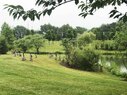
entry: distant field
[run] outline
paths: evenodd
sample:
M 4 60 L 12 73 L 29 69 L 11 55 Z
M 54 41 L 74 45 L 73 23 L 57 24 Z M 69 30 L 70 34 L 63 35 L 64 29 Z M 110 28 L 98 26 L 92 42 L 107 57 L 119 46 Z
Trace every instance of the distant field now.
M 12 55 L 0 55 L 0 95 L 127 95 L 127 82 L 125 81 L 120 80 L 120 78 L 110 75 L 99 73 L 88 72 L 75 70 L 63 67 L 64 66 L 59 65 L 59 62 L 53 59 L 48 59 L 50 58 L 46 55 L 39 55 L 38 58 L 34 58 L 34 56 L 33 55 L 34 61 L 32 62 L 31 63 L 28 59 L 29 59 L 29 55 L 27 55 L 27 60 L 27 61 L 22 62 L 20 57 L 15 57 Z
M 64 49 L 62 45 L 61 46 L 61 41 L 51 41 L 49 44 L 49 41 L 46 41 L 44 45 L 44 47 L 40 48 L 40 52 L 64 52 Z M 30 51 L 35 51 L 35 49 L 31 49 Z

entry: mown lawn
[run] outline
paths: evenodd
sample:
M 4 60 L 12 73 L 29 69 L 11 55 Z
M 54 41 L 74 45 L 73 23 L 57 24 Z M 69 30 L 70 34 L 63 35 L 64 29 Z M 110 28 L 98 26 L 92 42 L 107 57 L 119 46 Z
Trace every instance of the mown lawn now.
M 64 47 L 63 49 L 62 42 L 60 41 L 49 41 L 51 42 L 47 41 L 46 41 L 43 47 L 40 48 L 40 52 L 50 52 L 48 53 L 56 52 L 64 52 Z M 36 49 L 33 48 L 27 51 L 36 52 Z
M 51 60 L 47 55 L 41 55 L 37 57 L 39 58 L 34 58 L 33 62 L 30 62 L 29 60 L 23 62 L 20 57 L 15 57 L 12 55 L 0 55 L 0 95 L 127 95 L 127 82 L 125 81 L 120 80 L 120 78 L 111 75 L 107 75 L 102 73 L 97 73 L 81 71 L 66 68 L 58 64 L 58 61 L 56 61 L 52 58 Z M 28 55 L 27 58 L 28 59 Z

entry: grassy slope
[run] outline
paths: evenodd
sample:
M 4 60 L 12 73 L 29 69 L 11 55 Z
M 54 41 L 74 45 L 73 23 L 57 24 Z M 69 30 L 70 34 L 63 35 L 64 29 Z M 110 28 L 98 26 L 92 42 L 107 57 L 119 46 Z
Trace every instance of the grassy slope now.
M 51 41 L 49 45 L 49 41 L 46 41 L 44 45 L 44 47 L 40 48 L 40 52 L 55 52 L 59 51 L 60 52 L 64 52 L 64 49 L 62 45 L 61 46 L 61 41 L 52 41 L 54 42 Z M 37 51 L 34 49 L 30 49 L 32 50 L 28 50 L 31 51 Z
M 14 57 L 11 55 L 1 55 L 0 58 L 0 95 L 127 95 L 127 82 L 123 81 L 120 81 L 120 79 L 116 77 L 102 74 L 103 73 L 99 73 L 85 72 L 66 68 L 58 64 L 58 62 L 53 59 L 49 59 L 49 57 L 45 55 L 45 56 L 40 55 L 40 56 L 32 62 L 27 61 L 23 62 L 22 60 L 21 62 L 19 57 Z

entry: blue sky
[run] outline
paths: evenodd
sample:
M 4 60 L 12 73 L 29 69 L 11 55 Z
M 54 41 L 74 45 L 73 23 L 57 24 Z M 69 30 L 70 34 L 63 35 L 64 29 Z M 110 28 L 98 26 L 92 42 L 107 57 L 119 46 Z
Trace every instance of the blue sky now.
M 95 16 L 89 16 L 85 19 L 77 15 L 81 12 L 80 11 L 77 7 L 73 2 L 63 5 L 54 10 L 51 16 L 47 16 L 43 17 L 43 15 L 40 20 L 35 20 L 34 22 L 29 20 L 25 21 L 21 20 L 23 19 L 18 20 L 14 20 L 11 16 L 9 16 L 7 11 L 2 9 L 4 8 L 3 5 L 5 4 L 9 4 L 20 5 L 24 6 L 25 9 L 30 9 L 34 7 L 39 10 L 41 10 L 41 8 L 35 7 L 35 1 L 37 0 L 25 0 L 27 1 L 21 0 L 0 0 L 0 27 L 5 22 L 7 22 L 11 27 L 15 27 L 17 25 L 22 25 L 28 28 L 38 30 L 40 27 L 40 25 L 47 24 L 49 23 L 55 26 L 59 26 L 59 27 L 65 24 L 69 24 L 74 27 L 79 26 L 84 27 L 89 29 L 94 27 L 98 27 L 102 25 L 103 24 L 111 23 L 116 21 L 118 21 L 108 17 L 110 16 L 108 15 L 110 11 L 113 7 L 109 6 L 104 9 L 101 9 L 97 11 L 94 15 Z M 125 6 L 119 8 L 120 11 L 125 11 L 123 10 L 127 7 Z

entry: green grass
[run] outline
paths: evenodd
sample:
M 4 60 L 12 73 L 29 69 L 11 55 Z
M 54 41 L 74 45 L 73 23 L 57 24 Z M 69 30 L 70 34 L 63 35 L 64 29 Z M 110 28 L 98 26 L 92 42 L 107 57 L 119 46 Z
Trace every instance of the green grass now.
M 97 73 L 81 71 L 66 68 L 58 64 L 58 61 L 54 60 L 53 58 L 51 59 L 46 55 L 41 55 L 37 57 L 39 58 L 34 58 L 33 63 L 28 60 L 23 62 L 20 57 L 15 57 L 12 55 L 0 55 L 0 95 L 127 95 L 127 83 L 126 81 L 122 81 L 117 77 L 111 75 L 107 75 L 102 73 Z M 29 56 L 27 54 L 27 60 Z
M 49 44 L 49 41 L 46 41 L 44 45 L 44 47 L 40 48 L 40 52 L 64 52 L 64 49 L 62 45 L 61 46 L 61 41 L 51 41 Z M 37 51 L 35 49 L 31 49 L 30 51 Z

